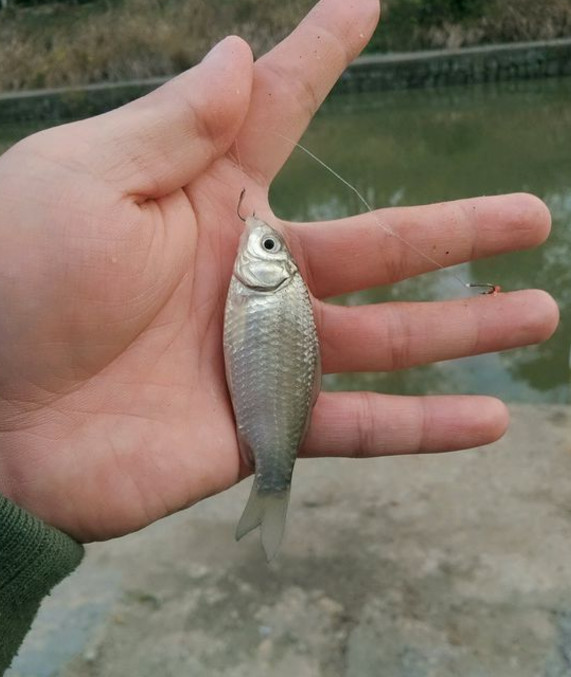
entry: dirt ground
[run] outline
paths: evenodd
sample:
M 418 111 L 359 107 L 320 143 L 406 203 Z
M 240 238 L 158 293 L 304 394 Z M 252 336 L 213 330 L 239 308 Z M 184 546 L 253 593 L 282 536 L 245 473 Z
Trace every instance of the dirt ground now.
M 286 538 L 277 561 L 267 566 L 256 535 L 236 544 L 232 535 L 249 490 L 249 482 L 132 536 L 89 547 L 85 563 L 46 600 L 32 632 L 7 677 L 179 677 L 254 677 L 271 675 L 281 677 L 567 677 L 571 675 L 571 412 L 567 406 L 514 406 L 510 431 L 501 442 L 483 449 L 451 455 L 422 456 L 353 461 L 346 459 L 302 461 L 297 466 Z

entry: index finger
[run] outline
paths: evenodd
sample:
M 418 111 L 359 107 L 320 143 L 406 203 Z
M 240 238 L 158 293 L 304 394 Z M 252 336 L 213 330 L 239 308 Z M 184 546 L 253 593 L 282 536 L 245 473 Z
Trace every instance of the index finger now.
M 291 141 L 297 141 L 330 90 L 347 66 L 362 50 L 371 36 L 379 17 L 379 0 L 321 0 L 290 35 L 255 63 L 251 107 L 237 142 L 240 161 L 245 170 L 269 183 L 283 165 L 293 149 Z

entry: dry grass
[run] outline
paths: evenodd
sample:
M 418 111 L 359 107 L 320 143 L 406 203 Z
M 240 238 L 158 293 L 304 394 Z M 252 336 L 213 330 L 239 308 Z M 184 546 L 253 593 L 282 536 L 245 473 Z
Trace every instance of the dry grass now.
M 113 81 L 177 73 L 197 62 L 214 42 L 228 33 L 238 33 L 250 42 L 256 54 L 263 53 L 287 34 L 313 4 L 314 0 L 96 0 L 87 4 L 74 5 L 53 3 L 31 8 L 15 8 L 0 12 L 0 91 L 82 84 L 106 80 Z M 426 6 L 441 0 L 384 0 L 384 19 L 369 49 L 398 51 L 435 47 L 453 47 L 490 42 L 542 39 L 571 35 L 571 3 L 567 0 L 477 0 L 479 11 L 463 18 L 427 13 Z
M 520 0 L 516 3 L 497 0 L 494 12 L 486 21 L 482 23 L 485 34 L 492 41 L 498 42 L 509 41 L 511 35 L 518 35 L 517 40 L 546 40 L 571 35 L 571 3 L 567 0 L 547 0 L 541 3 L 536 0 Z
M 297 0 L 293 2 L 279 2 L 275 0 L 236 2 L 229 0 L 214 3 L 207 0 L 123 0 L 119 2 L 99 1 L 90 4 L 75 6 L 56 4 L 35 8 L 17 9 L 0 14 L 0 90 L 8 90 L 73 85 L 106 80 L 114 81 L 176 73 L 196 63 L 214 42 L 229 33 L 238 33 L 248 40 L 257 54 L 265 51 L 289 31 L 312 4 L 311 0 Z
M 436 48 L 454 48 L 482 44 L 542 40 L 571 36 L 571 2 L 564 0 L 464 0 L 464 6 L 472 8 L 461 17 L 456 13 L 441 8 L 455 5 L 454 0 L 384 0 L 384 23 L 376 33 L 371 44 L 379 51 L 403 51 Z M 427 8 L 434 7 L 435 11 L 431 12 Z

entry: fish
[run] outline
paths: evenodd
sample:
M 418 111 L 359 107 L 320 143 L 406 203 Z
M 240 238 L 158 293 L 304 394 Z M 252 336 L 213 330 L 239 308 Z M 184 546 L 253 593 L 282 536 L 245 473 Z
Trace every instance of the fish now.
M 249 467 L 254 469 L 254 478 L 249 499 L 236 528 L 236 541 L 256 528 L 260 527 L 262 545 L 268 562 L 276 556 L 283 538 L 293 470 L 299 449 L 309 428 L 312 410 L 320 390 L 321 380 L 320 348 L 310 293 L 287 244 L 284 234 L 254 215 L 245 218 L 245 228 L 240 240 L 225 305 L 223 343 L 226 377 L 235 417 L 238 444 L 242 458 Z

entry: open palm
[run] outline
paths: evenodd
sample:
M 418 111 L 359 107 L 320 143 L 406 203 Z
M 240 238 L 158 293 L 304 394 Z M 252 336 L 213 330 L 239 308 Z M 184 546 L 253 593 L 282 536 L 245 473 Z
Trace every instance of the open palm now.
M 82 541 L 121 535 L 228 487 L 245 474 L 237 449 L 234 422 L 225 383 L 221 344 L 223 308 L 241 226 L 235 210 L 241 188 L 246 187 L 245 209 L 274 222 L 267 200 L 268 186 L 292 149 L 286 138 L 298 138 L 339 74 L 364 45 L 377 20 L 377 0 L 322 0 L 293 34 L 253 66 L 249 47 L 238 38 L 225 39 L 201 64 L 151 94 L 111 113 L 37 134 L 19 143 L 0 160 L 0 492 Z M 550 335 L 557 321 L 557 308 L 546 294 L 531 291 L 443 303 L 401 304 L 345 309 L 315 301 L 325 371 L 385 370 L 535 342 Z M 455 449 L 486 443 L 501 435 L 508 421 L 503 404 L 489 397 L 398 398 L 371 394 L 323 394 L 319 397 L 304 454 L 372 455 Z M 549 231 L 549 215 L 540 200 L 520 195 L 383 211 L 382 219 L 421 249 L 432 252 L 445 242 L 449 264 L 540 243 Z M 428 262 L 380 229 L 370 214 L 330 223 L 286 224 L 292 249 L 317 299 L 426 272 Z

